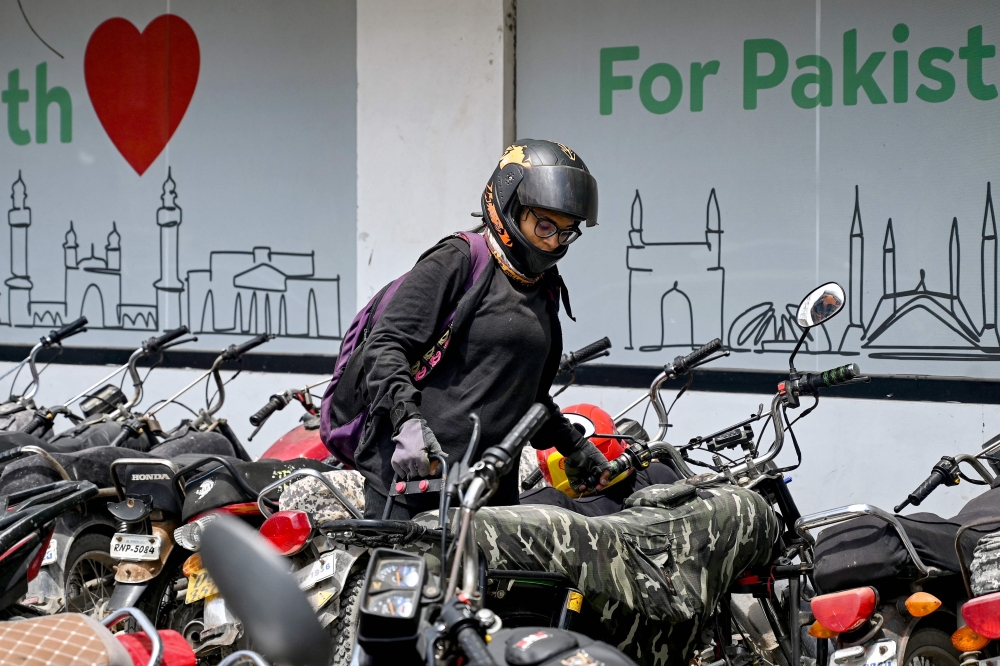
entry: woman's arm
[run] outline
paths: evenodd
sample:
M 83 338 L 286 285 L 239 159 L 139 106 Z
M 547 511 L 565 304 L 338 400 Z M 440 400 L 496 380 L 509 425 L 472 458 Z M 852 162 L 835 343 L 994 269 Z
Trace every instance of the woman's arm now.
M 551 386 L 557 374 L 562 352 L 562 334 L 557 313 L 552 313 L 552 343 L 543 370 L 536 397 L 536 401 L 546 405 L 550 411 L 550 417 L 533 438 L 532 444 L 541 449 L 554 447 L 565 456 L 577 450 L 584 439 L 580 431 L 575 428 L 561 412 L 550 396 Z
M 395 432 L 400 423 L 419 414 L 420 392 L 414 385 L 410 370 L 411 363 L 430 348 L 444 320 L 460 297 L 470 269 L 470 255 L 467 242 L 460 239 L 449 239 L 431 250 L 420 259 L 402 282 L 373 328 L 365 347 L 363 359 L 371 400 L 376 409 L 389 410 Z

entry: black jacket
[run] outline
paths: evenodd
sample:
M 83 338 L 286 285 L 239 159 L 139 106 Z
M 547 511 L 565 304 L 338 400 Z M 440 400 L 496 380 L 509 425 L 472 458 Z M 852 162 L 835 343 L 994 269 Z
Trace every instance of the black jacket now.
M 548 394 L 563 351 L 558 309 L 561 281 L 553 270 L 532 288 L 514 284 L 493 261 L 486 271 L 494 271 L 487 292 L 461 328 L 454 331 L 443 359 L 417 387 L 410 373 L 411 364 L 430 348 L 441 331 L 444 318 L 456 307 L 471 267 L 470 249 L 465 240 L 454 238 L 444 241 L 422 257 L 402 283 L 371 332 L 363 359 L 374 414 L 354 457 L 368 484 L 385 496 L 393 476 L 390 460 L 396 446 L 391 440 L 401 421 L 421 415 L 428 423 L 451 462 L 460 461 L 469 443 L 473 427 L 468 414 L 478 412 L 482 425 L 480 442 L 473 461 L 489 446 L 497 444 L 536 400 L 549 406 L 553 415 L 531 442 L 540 449 L 552 446 L 571 452 L 583 437 L 560 413 Z M 515 504 L 517 500 L 516 473 L 505 478 L 493 499 L 493 504 Z

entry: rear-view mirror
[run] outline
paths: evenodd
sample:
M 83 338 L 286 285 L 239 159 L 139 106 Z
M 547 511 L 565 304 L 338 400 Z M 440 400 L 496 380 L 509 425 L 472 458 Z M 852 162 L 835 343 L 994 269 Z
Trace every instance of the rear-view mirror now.
M 797 323 L 802 327 L 808 329 L 819 325 L 836 315 L 843 308 L 845 301 L 845 294 L 843 288 L 835 282 L 830 282 L 819 287 L 806 296 L 799 305 L 797 313 Z

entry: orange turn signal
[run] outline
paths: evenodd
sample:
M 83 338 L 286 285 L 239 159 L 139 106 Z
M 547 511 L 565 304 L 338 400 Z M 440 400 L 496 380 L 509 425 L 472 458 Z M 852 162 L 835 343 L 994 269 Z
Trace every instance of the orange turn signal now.
M 196 553 L 186 559 L 182 567 L 182 572 L 185 577 L 189 577 L 198 571 L 204 569 L 202 559 L 200 554 Z
M 925 592 L 917 592 L 908 597 L 905 602 L 905 606 L 910 615 L 917 618 L 926 616 L 937 610 L 943 603 L 934 596 Z
M 974 652 L 982 649 L 990 642 L 989 638 L 982 636 L 967 626 L 963 626 L 954 632 L 951 637 L 951 641 L 954 647 L 961 652 Z
M 820 639 L 828 639 L 838 637 L 838 633 L 829 629 L 822 625 L 819 621 L 815 621 L 811 626 L 807 633 L 815 638 Z

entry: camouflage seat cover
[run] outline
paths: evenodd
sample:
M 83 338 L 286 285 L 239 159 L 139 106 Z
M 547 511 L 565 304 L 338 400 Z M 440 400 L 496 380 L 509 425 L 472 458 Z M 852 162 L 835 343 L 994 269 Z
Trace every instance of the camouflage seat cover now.
M 687 664 L 698 635 L 725 590 L 746 567 L 767 563 L 779 533 L 778 519 L 765 499 L 753 491 L 726 485 L 702 487 L 686 482 L 646 487 L 627 498 L 624 511 L 609 517 L 589 518 L 559 508 L 546 506 L 486 507 L 476 514 L 476 536 L 491 569 L 543 571 L 562 574 L 575 583 L 609 632 L 610 642 L 641 664 Z
M 347 510 L 321 482 L 314 478 L 305 478 L 292 483 L 279 497 L 279 509 L 284 510 L 299 510 L 309 513 L 314 525 L 327 521 L 350 519 L 354 517 Z M 335 470 L 322 473 L 363 514 L 365 509 L 364 480 L 360 473 L 354 470 Z

